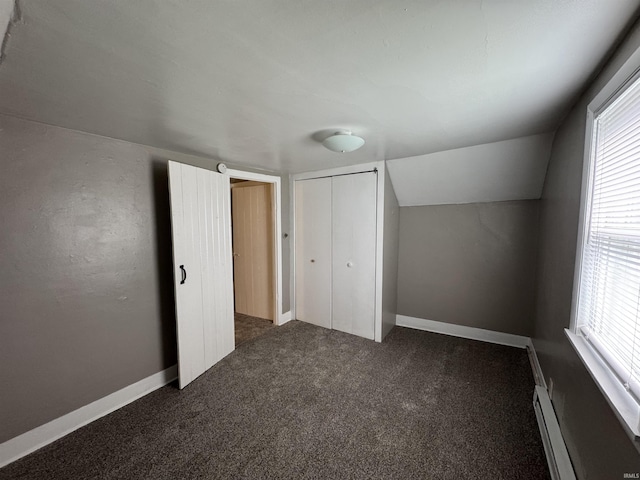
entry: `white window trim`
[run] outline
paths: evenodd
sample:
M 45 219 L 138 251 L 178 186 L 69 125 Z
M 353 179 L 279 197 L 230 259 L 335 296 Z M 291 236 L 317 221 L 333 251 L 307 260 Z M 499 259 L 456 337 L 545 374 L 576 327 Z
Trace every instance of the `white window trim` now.
M 577 306 L 580 287 L 582 255 L 585 233 L 585 216 L 591 167 L 593 127 L 596 115 L 609 105 L 624 89 L 628 85 L 640 77 L 640 49 L 637 49 L 611 79 L 594 98 L 587 107 L 587 111 L 582 183 L 580 203 L 578 232 L 570 324 L 570 329 L 564 329 L 570 342 L 615 413 L 629 437 L 633 440 L 635 446 L 640 452 L 640 407 L 625 389 L 611 369 L 580 332 L 579 327 Z
M 636 443 L 636 448 L 640 448 L 640 430 L 639 426 L 640 414 L 640 408 L 624 388 L 621 382 L 615 377 L 610 368 L 582 335 L 574 333 L 565 328 L 566 334 L 571 344 L 610 405 L 630 438 Z

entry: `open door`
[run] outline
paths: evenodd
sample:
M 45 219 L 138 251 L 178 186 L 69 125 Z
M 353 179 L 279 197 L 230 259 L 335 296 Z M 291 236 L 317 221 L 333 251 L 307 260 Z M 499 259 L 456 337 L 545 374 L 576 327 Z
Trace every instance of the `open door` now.
M 276 308 L 274 270 L 274 225 L 272 184 L 252 181 L 244 181 L 231 184 L 232 196 L 232 218 L 234 273 L 234 289 L 235 309 L 237 313 L 274 321 Z
M 212 171 L 169 161 L 169 185 L 170 189 L 177 327 L 179 388 L 183 388 L 209 368 L 234 350 L 234 326 L 231 227 L 230 190 L 228 178 Z

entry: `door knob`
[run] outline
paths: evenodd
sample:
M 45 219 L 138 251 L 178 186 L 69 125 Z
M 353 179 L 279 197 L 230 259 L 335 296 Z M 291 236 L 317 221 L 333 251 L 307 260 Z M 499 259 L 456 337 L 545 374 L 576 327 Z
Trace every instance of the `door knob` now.
M 315 263 L 315 259 L 311 259 L 310 261 L 311 263 Z
M 354 263 L 350 261 L 349 262 L 348 261 L 346 265 L 348 268 L 352 268 L 354 264 L 352 264 Z

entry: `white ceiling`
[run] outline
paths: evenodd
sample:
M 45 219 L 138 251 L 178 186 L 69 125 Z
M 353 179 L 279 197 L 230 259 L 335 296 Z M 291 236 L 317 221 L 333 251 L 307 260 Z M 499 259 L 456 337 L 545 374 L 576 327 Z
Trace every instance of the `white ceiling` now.
M 20 2 L 22 19 L 11 28 L 0 70 L 0 112 L 176 151 L 214 157 L 231 163 L 284 172 L 297 172 L 377 160 L 402 158 L 553 131 L 571 103 L 640 6 L 640 0 L 469 0 L 465 1 L 403 0 L 245 0 L 241 1 L 179 0 L 94 1 L 76 0 L 32 0 Z M 317 140 L 337 127 L 348 128 L 368 141 L 361 151 L 339 155 L 323 148 Z
M 432 205 L 462 203 L 472 203 L 514 200 L 538 199 L 541 195 L 553 138 L 551 133 L 480 145 L 390 161 L 387 163 L 392 181 L 400 206 Z

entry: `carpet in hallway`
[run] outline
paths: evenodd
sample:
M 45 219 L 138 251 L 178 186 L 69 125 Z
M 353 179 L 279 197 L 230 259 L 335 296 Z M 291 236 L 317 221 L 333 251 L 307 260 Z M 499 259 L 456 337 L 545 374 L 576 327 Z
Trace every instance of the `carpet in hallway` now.
M 234 325 L 235 329 L 235 346 L 237 347 L 241 344 L 246 342 L 261 335 L 268 330 L 276 326 L 269 320 L 242 314 L 236 312 L 235 315 Z

